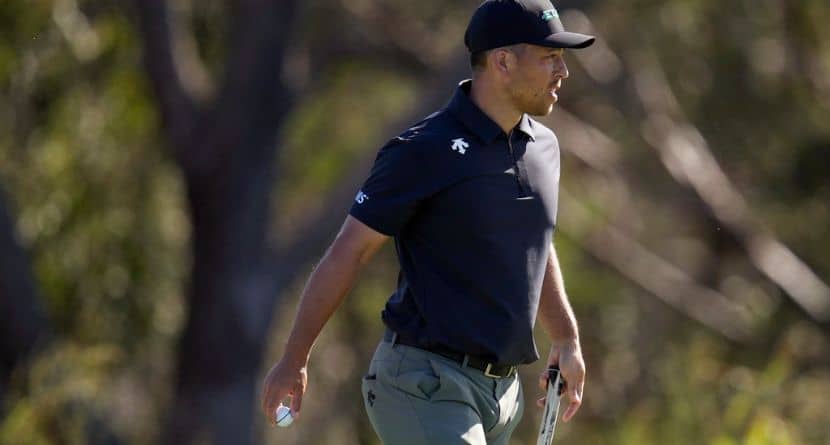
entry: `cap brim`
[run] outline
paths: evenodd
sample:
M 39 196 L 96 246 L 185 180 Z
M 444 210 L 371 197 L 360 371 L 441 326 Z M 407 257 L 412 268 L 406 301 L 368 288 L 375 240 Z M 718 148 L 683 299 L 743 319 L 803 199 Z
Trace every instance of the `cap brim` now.
M 595 40 L 594 36 L 571 32 L 564 31 L 562 32 L 554 33 L 542 40 L 533 43 L 542 46 L 557 48 L 579 49 L 591 46 Z

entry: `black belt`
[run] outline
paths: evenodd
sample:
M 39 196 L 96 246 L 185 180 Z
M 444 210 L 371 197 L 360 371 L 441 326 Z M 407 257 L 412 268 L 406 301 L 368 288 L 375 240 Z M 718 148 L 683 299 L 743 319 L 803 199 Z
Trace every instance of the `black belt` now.
M 437 354 L 458 363 L 463 367 L 466 366 L 483 372 L 485 376 L 493 378 L 502 378 L 509 377 L 515 374 L 517 370 L 517 365 L 501 365 L 490 362 L 485 359 L 467 354 L 461 353 L 445 347 L 438 345 L 427 347 L 420 346 L 413 341 L 403 338 L 387 328 L 384 335 L 384 340 L 392 343 L 393 345 L 400 344 L 420 349 Z

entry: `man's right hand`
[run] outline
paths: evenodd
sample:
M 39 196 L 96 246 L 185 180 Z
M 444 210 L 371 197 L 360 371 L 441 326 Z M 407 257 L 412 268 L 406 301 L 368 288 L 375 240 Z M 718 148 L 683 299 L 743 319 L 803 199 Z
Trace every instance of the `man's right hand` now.
M 346 220 L 334 241 L 310 277 L 300 299 L 300 303 L 291 333 L 287 341 L 284 355 L 280 361 L 274 365 L 265 378 L 262 391 L 262 411 L 270 423 L 275 425 L 275 411 L 284 398 L 289 397 L 292 417 L 297 418 L 307 383 L 306 369 L 312 345 L 325 324 L 344 299 L 346 294 L 353 284 L 359 271 L 389 237 L 373 229 L 351 216 L 347 216 Z
M 284 358 L 274 365 L 268 373 L 264 381 L 262 393 L 262 410 L 271 425 L 276 425 L 275 412 L 284 398 L 290 397 L 290 408 L 292 417 L 296 420 L 299 415 L 303 395 L 306 389 L 307 381 L 306 363 L 297 364 L 291 363 Z

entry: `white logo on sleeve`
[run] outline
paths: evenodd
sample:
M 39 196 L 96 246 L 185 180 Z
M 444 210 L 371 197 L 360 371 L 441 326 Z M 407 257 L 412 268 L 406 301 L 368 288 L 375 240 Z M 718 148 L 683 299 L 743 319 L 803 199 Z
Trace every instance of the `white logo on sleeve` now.
M 369 199 L 369 196 L 364 193 L 363 193 L 361 189 L 357 194 L 355 198 L 355 200 L 358 204 L 362 204 L 367 200 Z
M 451 149 L 458 152 L 463 155 L 466 153 L 466 149 L 469 147 L 469 143 L 467 142 L 462 138 L 452 139 L 452 144 Z

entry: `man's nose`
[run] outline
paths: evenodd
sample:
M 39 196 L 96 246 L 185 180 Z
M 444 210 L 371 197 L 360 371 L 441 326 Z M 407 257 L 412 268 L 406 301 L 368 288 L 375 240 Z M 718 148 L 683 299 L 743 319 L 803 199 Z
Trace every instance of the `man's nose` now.
M 559 58 L 559 63 L 555 64 L 553 73 L 554 77 L 558 77 L 566 80 L 569 76 L 569 72 L 567 66 L 565 62 L 562 58 Z

